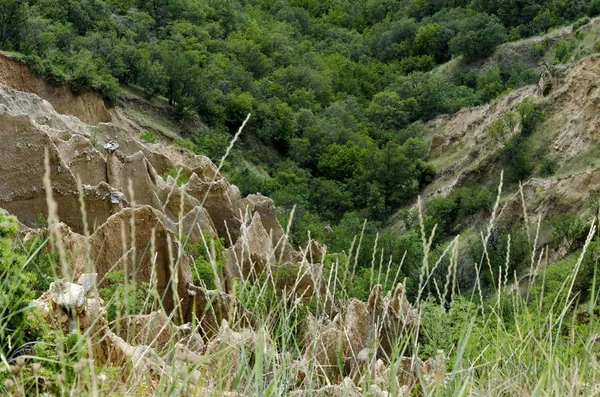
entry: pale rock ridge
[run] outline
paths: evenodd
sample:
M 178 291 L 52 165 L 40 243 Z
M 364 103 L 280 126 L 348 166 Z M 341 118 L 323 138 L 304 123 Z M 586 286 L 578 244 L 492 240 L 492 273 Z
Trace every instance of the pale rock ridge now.
M 594 211 L 600 203 L 600 168 L 593 168 L 586 171 L 563 176 L 557 176 L 544 179 L 540 178 L 532 178 L 522 185 L 523 197 L 530 222 L 539 218 L 546 219 L 554 215 L 573 211 L 580 214 L 583 218 L 588 220 L 598 215 Z M 503 221 L 512 222 L 523 221 L 523 201 L 519 192 L 508 199 L 502 208 L 498 218 Z M 542 236 L 540 243 L 545 243 L 546 236 Z
M 93 146 L 94 135 L 89 127 L 74 117 L 57 114 L 49 103 L 32 94 L 20 92 L 0 86 L 0 136 L 7 145 L 0 155 L 0 205 L 19 217 L 25 224 L 32 225 L 37 222 L 38 214 L 46 214 L 45 193 L 42 180 L 45 170 L 43 165 L 45 148 L 49 151 L 53 193 L 59 203 L 59 217 L 76 231 L 82 233 L 83 228 L 77 181 L 78 176 L 83 186 L 84 200 L 89 224 L 101 224 L 122 207 L 110 204 L 109 196 L 112 191 L 123 192 L 125 206 L 133 203 L 150 205 L 162 212 L 170 219 L 171 223 L 179 221 L 179 214 L 183 210 L 185 229 L 195 237 L 199 235 L 197 227 L 191 223 L 193 219 L 200 220 L 201 230 L 215 237 L 215 226 L 203 208 L 199 208 L 207 188 L 199 189 L 200 185 L 210 185 L 206 181 L 215 177 L 216 169 L 209 161 L 198 156 L 199 160 L 194 163 L 200 177 L 193 173 L 188 191 L 197 191 L 200 200 L 186 192 L 186 187 L 180 187 L 173 181 L 169 183 L 163 181 L 145 155 L 148 149 L 134 151 L 128 155 L 121 154 L 122 144 L 116 152 L 103 153 Z M 227 204 L 242 202 L 238 191 L 220 177 L 215 185 L 223 185 L 215 190 L 229 194 Z M 220 216 L 218 211 L 219 203 L 212 202 L 223 197 L 214 194 L 206 199 L 206 207 L 211 208 L 213 216 Z M 234 212 L 239 208 L 232 208 L 229 219 L 235 228 Z M 118 140 L 128 142 L 130 150 L 135 146 L 126 139 Z M 225 228 L 221 227 L 222 236 L 225 236 Z M 129 179 L 133 183 L 130 190 Z M 138 143 L 138 148 L 144 147 Z
M 374 365 L 378 360 L 382 360 L 381 366 L 395 354 L 394 348 L 401 346 L 403 338 L 412 337 L 413 330 L 417 322 L 417 313 L 407 300 L 403 284 L 398 284 L 395 290 L 382 297 L 382 285 L 375 285 L 366 303 L 355 299 L 350 300 L 344 316 L 338 315 L 332 321 L 322 320 L 317 321 L 309 316 L 309 322 L 305 339 L 312 342 L 307 345 L 304 355 L 304 361 L 314 363 L 316 372 L 326 379 L 335 383 L 341 381 L 343 376 L 351 376 L 359 385 L 361 378 L 367 374 L 371 361 Z M 344 356 L 344 366 L 342 369 L 338 360 L 340 353 Z M 377 350 L 373 350 L 374 346 L 378 346 Z
M 62 279 L 53 283 L 48 291 L 35 301 L 36 310 L 43 319 L 56 329 L 62 329 L 65 333 L 77 330 L 90 338 L 94 362 L 120 367 L 122 378 L 145 385 L 150 390 L 154 389 L 162 377 L 172 377 L 177 371 L 189 373 L 188 382 L 197 383 L 201 378 L 199 371 L 190 366 L 205 347 L 199 333 L 191 328 L 191 323 L 176 327 L 162 311 L 154 312 L 144 316 L 134 316 L 123 320 L 130 329 L 123 334 L 127 341 L 113 331 L 106 320 L 106 313 L 103 300 L 99 298 L 95 284 L 85 286 L 87 280 L 96 278 L 96 274 L 83 274 L 77 283 L 72 283 Z M 160 354 L 170 354 L 169 338 L 176 337 L 179 341 L 174 347 L 175 357 L 173 368 L 168 365 Z M 145 332 L 148 339 L 139 337 L 138 331 Z
M 231 320 L 231 316 L 250 323 L 250 315 L 217 303 L 232 300 L 225 294 L 193 289 L 189 256 L 183 254 L 176 235 L 190 236 L 186 244 L 200 243 L 203 235 L 222 238 L 226 245 L 231 245 L 228 264 L 223 281 L 227 286 L 233 277 L 248 276 L 250 267 L 255 266 L 255 276 L 268 267 L 270 274 L 296 268 L 304 258 L 293 250 L 276 218 L 273 202 L 264 196 L 254 195 L 242 200 L 239 190 L 222 176 L 208 159 L 193 155 L 191 163 L 194 170 L 186 184 L 179 186 L 173 178 L 163 180 L 146 154 L 154 152 L 145 145 L 130 138 L 127 132 L 114 125 L 100 124 L 99 130 L 110 129 L 117 137 L 98 139 L 97 131 L 75 118 L 56 113 L 50 104 L 34 95 L 0 86 L 1 120 L 4 127 L 0 132 L 9 147 L 0 154 L 0 204 L 29 226 L 36 225 L 39 214 L 46 214 L 46 196 L 42 181 L 45 172 L 44 151 L 48 149 L 53 195 L 58 204 L 58 216 L 65 224 L 61 228 L 72 264 L 72 272 L 77 275 L 89 268 L 88 256 L 101 281 L 109 271 L 128 268 L 128 276 L 142 282 L 150 282 L 154 270 L 157 287 L 161 292 L 171 287 L 176 294 L 167 294 L 163 303 L 168 313 L 175 308 L 174 299 L 182 299 L 182 318 L 189 318 L 194 299 L 202 304 L 195 306 L 207 320 L 205 333 L 214 335 L 223 319 Z M 294 287 L 307 299 L 316 291 L 323 293 L 324 284 L 319 264 L 306 264 L 296 279 L 287 280 L 289 288 Z M 89 245 L 85 243 L 78 187 L 79 177 L 90 235 Z M 150 248 L 153 232 L 155 241 L 155 256 L 151 261 Z M 236 271 L 234 252 L 238 255 L 241 270 Z M 165 160 L 164 154 L 157 153 L 159 163 Z M 211 307 L 206 307 L 212 298 L 218 299 Z M 278 261 L 284 264 L 272 268 Z
M 250 326 L 254 320 L 252 314 L 243 309 L 236 298 L 218 291 L 208 291 L 193 285 L 190 257 L 182 251 L 182 246 L 176 235 L 162 220 L 164 216 L 150 206 L 142 206 L 134 209 L 126 207 L 111 217 L 98 229 L 92 234 L 87 242 L 83 236 L 73 232 L 64 224 L 60 224 L 60 234 L 67 252 L 73 278 L 92 268 L 98 275 L 98 284 L 104 286 L 107 273 L 126 269 L 128 279 L 141 283 L 146 283 L 162 297 L 162 304 L 167 313 L 174 313 L 176 322 L 191 321 L 193 313 L 197 317 L 204 335 L 210 336 L 216 332 L 222 320 L 227 319 L 238 325 Z

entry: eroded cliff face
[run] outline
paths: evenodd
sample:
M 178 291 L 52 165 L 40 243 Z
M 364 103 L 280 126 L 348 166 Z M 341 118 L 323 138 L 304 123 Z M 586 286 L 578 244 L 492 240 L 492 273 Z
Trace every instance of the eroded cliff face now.
M 58 112 L 75 116 L 86 123 L 93 124 L 111 121 L 111 115 L 104 102 L 98 94 L 90 92 L 75 96 L 67 86 L 55 86 L 43 79 L 35 76 L 26 64 L 15 60 L 11 57 L 0 52 L 0 84 L 21 91 L 33 93 L 50 102 Z
M 148 144 L 138 139 L 138 131 L 143 129 L 118 109 L 106 112 L 108 118 L 116 121 L 89 125 L 79 118 L 66 114 L 35 93 L 22 91 L 0 84 L 0 136 L 5 144 L 0 154 L 0 206 L 18 217 L 19 221 L 30 227 L 39 226 L 40 215 L 47 217 L 48 205 L 43 179 L 46 171 L 44 160 L 47 152 L 53 197 L 58 203 L 57 215 L 63 223 L 72 248 L 69 252 L 75 273 L 83 271 L 81 245 L 71 243 L 84 235 L 86 225 L 91 238 L 89 242 L 96 272 L 102 277 L 127 257 L 127 250 L 142 252 L 152 236 L 156 250 L 154 260 L 163 284 L 171 277 L 167 269 L 177 262 L 182 274 L 179 284 L 181 295 L 186 295 L 186 283 L 192 283 L 188 257 L 181 253 L 180 240 L 186 235 L 186 244 L 202 243 L 202 236 L 221 238 L 232 250 L 223 277 L 225 282 L 234 277 L 256 277 L 265 267 L 277 261 L 300 263 L 304 258 L 290 246 L 276 217 L 272 200 L 258 194 L 243 199 L 238 189 L 224 178 L 209 159 L 165 144 Z M 50 96 L 55 103 L 64 102 L 64 98 L 58 98 L 66 92 L 72 96 L 66 87 L 53 92 L 41 87 L 46 83 L 33 77 L 24 65 L 3 56 L 0 68 L 4 81 L 12 81 L 11 85 Z M 136 265 L 145 281 L 149 281 L 149 255 L 138 254 Z M 188 182 L 180 187 L 174 178 L 160 176 L 168 170 L 179 170 L 190 176 Z M 126 242 L 136 241 L 139 246 L 131 247 Z M 272 255 L 267 261 L 264 255 Z
M 430 144 L 431 159 L 438 172 L 436 179 L 424 192 L 425 198 L 438 194 L 448 194 L 465 183 L 482 175 L 495 178 L 497 184 L 502 166 L 497 156 L 503 145 L 490 137 L 488 130 L 492 123 L 507 113 L 516 110 L 525 99 L 531 99 L 544 113 L 546 117 L 537 127 L 533 139 L 541 143 L 545 156 L 568 166 L 562 175 L 546 179 L 534 178 L 528 181 L 523 181 L 528 209 L 534 214 L 544 218 L 567 210 L 581 212 L 593 193 L 599 189 L 598 180 L 593 176 L 598 172 L 594 161 L 585 161 L 586 157 L 594 158 L 599 143 L 600 119 L 600 56 L 596 55 L 582 60 L 571 68 L 557 67 L 544 71 L 538 86 L 528 86 L 512 92 L 489 104 L 474 108 L 462 110 L 452 115 L 438 117 L 427 125 L 432 132 Z M 503 216 L 518 216 L 522 211 L 520 193 L 509 200 Z

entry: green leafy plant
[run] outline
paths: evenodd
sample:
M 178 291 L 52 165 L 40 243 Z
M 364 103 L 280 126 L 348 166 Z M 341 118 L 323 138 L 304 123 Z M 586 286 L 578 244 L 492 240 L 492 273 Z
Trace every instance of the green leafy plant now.
M 512 136 L 517 132 L 517 128 L 519 119 L 517 114 L 513 112 L 508 112 L 498 119 L 494 120 L 491 125 L 488 129 L 488 136 L 495 141 L 506 147 Z
M 178 186 L 182 186 L 188 182 L 191 175 L 186 171 L 181 168 L 179 169 L 170 168 L 166 170 L 166 171 L 162 176 L 162 178 L 166 181 L 168 177 L 172 177 L 176 182 Z
M 209 289 L 217 289 L 217 284 L 215 278 L 220 277 L 226 260 L 225 255 L 224 239 L 220 238 L 215 238 L 204 231 L 203 240 L 191 245 L 186 245 L 186 250 L 191 255 L 193 260 L 192 265 L 192 275 L 195 283 L 199 285 L 204 285 Z
M 158 135 L 152 131 L 148 130 L 146 130 L 140 135 L 140 139 L 144 141 L 145 142 L 152 144 L 156 143 L 158 140 Z
M 555 52 L 555 57 L 558 63 L 566 63 L 570 59 L 574 45 L 574 43 L 570 40 L 561 40 L 556 43 Z
M 104 301 L 108 320 L 111 321 L 118 319 L 123 315 L 145 314 L 148 309 L 146 306 L 146 299 L 148 296 L 148 284 L 144 282 L 137 282 L 133 280 L 126 280 L 124 270 L 117 270 L 106 274 L 103 288 L 99 288 L 99 294 Z
M 570 252 L 574 245 L 585 237 L 586 227 L 585 223 L 576 215 L 569 213 L 565 213 L 548 219 L 552 230 L 552 241 L 555 247 L 563 252 L 563 255 Z
M 41 294 L 41 288 L 48 285 L 48 281 L 39 277 L 50 269 L 46 266 L 36 269 L 33 264 L 15 245 L 15 239 L 18 231 L 16 218 L 7 214 L 0 209 L 0 352 L 7 352 L 11 349 L 35 338 L 37 334 L 35 323 L 28 319 L 32 306 L 30 302 Z
M 576 30 L 590 22 L 590 17 L 588 16 L 584 16 L 576 21 L 572 26 L 572 30 Z

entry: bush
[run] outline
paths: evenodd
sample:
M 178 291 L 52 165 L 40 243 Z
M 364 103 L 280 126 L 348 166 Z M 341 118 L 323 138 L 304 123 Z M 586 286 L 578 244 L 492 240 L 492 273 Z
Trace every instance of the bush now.
M 235 168 L 230 176 L 230 181 L 238 187 L 243 196 L 250 194 L 260 193 L 267 196 L 271 196 L 274 192 L 280 188 L 279 184 L 273 179 L 268 176 L 261 175 L 253 172 L 247 168 Z
M 488 102 L 497 97 L 505 90 L 504 84 L 501 77 L 500 73 L 500 69 L 496 67 L 480 75 L 477 79 L 477 93 L 480 98 L 482 102 Z
M 513 112 L 508 112 L 501 117 L 493 121 L 487 131 L 488 136 L 495 141 L 499 143 L 506 148 L 511 140 L 515 135 L 518 124 L 518 119 L 517 115 Z
M 557 42 L 556 47 L 555 53 L 555 57 L 558 63 L 566 63 L 571 56 L 571 52 L 573 47 L 572 41 L 568 40 L 562 40 Z
M 101 297 L 105 302 L 105 308 L 107 312 L 107 320 L 112 321 L 118 319 L 124 314 L 130 315 L 143 314 L 148 310 L 145 300 L 148 295 L 148 284 L 144 282 L 137 282 L 130 280 L 126 284 L 125 279 L 126 276 L 123 270 L 108 272 L 105 277 L 106 286 L 98 290 Z
M 495 198 L 491 191 L 485 187 L 476 185 L 472 187 L 465 187 L 457 189 L 453 194 L 458 206 L 458 219 L 465 218 L 476 214 L 483 210 L 490 209 L 493 203 Z
M 539 110 L 536 104 L 530 99 L 526 98 L 518 107 L 518 112 L 520 117 L 521 131 L 520 131 L 522 136 L 528 136 L 533 133 L 538 122 L 543 118 L 543 114 Z
M 599 14 L 600 14 L 600 0 L 591 0 L 588 4 L 587 12 L 589 16 L 595 16 Z
M 27 317 L 31 307 L 31 301 L 37 297 L 34 288 L 37 283 L 37 275 L 24 268 L 26 258 L 15 250 L 13 241 L 18 231 L 16 218 L 0 210 L 0 352 L 7 352 L 10 347 L 18 347 L 32 338 L 32 329 Z
M 555 174 L 559 166 L 558 162 L 556 160 L 552 159 L 543 159 L 541 163 L 539 172 L 541 177 L 549 177 Z
M 551 244 L 565 255 L 571 251 L 577 243 L 581 243 L 585 237 L 586 227 L 585 223 L 576 215 L 570 213 L 566 213 L 561 215 L 550 218 L 549 222 L 552 232 Z
M 195 152 L 209 157 L 214 163 L 218 164 L 218 163 L 225 153 L 230 141 L 232 137 L 229 133 L 224 132 L 208 131 L 210 132 L 203 133 L 194 137 L 195 146 Z
M 529 141 L 521 135 L 514 135 L 508 142 L 501 154 L 502 163 L 507 167 L 508 179 L 509 181 L 516 182 L 521 181 L 528 177 L 534 170 L 534 164 Z
M 576 21 L 572 26 L 572 28 L 574 31 L 590 22 L 590 17 L 588 16 L 584 16 Z M 591 6 L 591 3 L 590 4 Z
M 431 200 L 427 205 L 425 211 L 425 224 L 429 234 L 436 223 L 437 227 L 436 235 L 441 235 L 450 232 L 450 227 L 456 218 L 457 210 L 457 204 L 453 197 L 446 197 L 438 196 Z
M 225 262 L 225 253 L 224 240 L 221 238 L 215 238 L 203 231 L 206 247 L 202 240 L 193 245 L 188 245 L 185 250 L 191 255 L 193 260 L 192 267 L 192 274 L 195 285 L 204 285 L 208 289 L 214 290 L 217 286 L 215 278 L 215 269 L 218 275 L 222 272 Z M 215 267 L 213 270 L 213 263 Z
M 497 46 L 506 40 L 506 29 L 500 22 L 496 16 L 490 16 L 486 14 L 475 14 L 468 19 L 463 30 L 450 40 L 449 44 L 450 50 L 453 55 L 463 55 L 467 61 L 471 61 L 485 57 L 493 53 Z
M 441 305 L 432 298 L 428 298 L 423 304 L 421 337 L 422 351 L 422 359 L 433 357 L 436 355 L 438 350 L 442 349 L 448 353 L 456 350 L 457 345 L 463 336 L 471 321 L 476 316 L 477 312 L 476 305 L 461 296 L 450 304 L 449 310 L 445 310 L 443 305 Z

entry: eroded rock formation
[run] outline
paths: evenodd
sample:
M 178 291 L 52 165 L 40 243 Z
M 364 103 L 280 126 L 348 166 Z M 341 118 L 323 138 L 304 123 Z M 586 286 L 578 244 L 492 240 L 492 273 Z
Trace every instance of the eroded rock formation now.
M 381 285 L 375 286 L 366 303 L 355 299 L 351 299 L 343 316 L 338 315 L 331 321 L 323 320 L 317 321 L 310 318 L 305 339 L 310 341 L 304 354 L 304 362 L 313 363 L 314 367 L 312 372 L 332 383 L 341 382 L 344 376 L 351 376 L 359 385 L 364 377 L 379 373 L 383 377 L 384 363 L 410 353 L 402 347 L 411 344 L 409 339 L 415 337 L 413 332 L 417 319 L 417 312 L 407 301 L 403 284 L 399 284 L 394 292 L 383 296 Z M 377 368 L 372 367 L 381 361 Z M 418 367 L 419 371 L 426 367 Z M 411 373 L 416 373 L 416 367 Z M 406 381 L 402 385 L 411 383 Z
M 243 198 L 236 186 L 230 184 L 209 159 L 166 146 L 148 145 L 135 137 L 143 128 L 119 109 L 109 110 L 94 96 L 55 99 L 63 93 L 51 91 L 23 69 L 23 65 L 0 56 L 0 134 L 5 146 L 0 153 L 0 206 L 19 217 L 23 230 L 33 235 L 44 224 L 39 215 L 47 216 L 47 194 L 43 182 L 47 152 L 52 189 L 60 223 L 48 230 L 64 247 L 65 257 L 61 259 L 61 278 L 35 303 L 41 316 L 56 329 L 91 335 L 94 359 L 103 364 L 123 367 L 123 377 L 146 379 L 151 390 L 161 377 L 180 372 L 193 384 L 204 382 L 222 392 L 223 382 L 214 381 L 227 362 L 227 376 L 232 377 L 251 363 L 257 353 L 267 366 L 290 359 L 278 350 L 263 326 L 230 291 L 235 280 L 268 283 L 285 302 L 308 302 L 315 297 L 325 305 L 325 316 L 317 320 L 308 318 L 306 348 L 296 362 L 309 362 L 315 366 L 320 393 L 362 395 L 361 385 L 366 374 L 377 373 L 380 380 L 371 382 L 369 394 L 387 396 L 385 380 L 390 378 L 387 362 L 402 338 L 411 334 L 416 314 L 407 302 L 402 285 L 385 297 L 378 285 L 366 303 L 353 299 L 346 310 L 333 306 L 321 265 L 326 249 L 314 241 L 299 253 L 288 242 L 285 230 L 278 222 L 273 201 L 259 194 Z M 154 291 L 150 314 L 122 316 L 110 325 L 96 287 L 106 287 L 109 273 L 122 270 L 126 281 L 139 283 Z M 208 290 L 193 283 L 193 259 L 186 248 L 212 238 L 224 239 L 226 263 L 217 284 L 226 286 L 221 290 Z M 290 386 L 305 387 L 305 365 L 299 364 Z M 180 169 L 190 179 L 181 185 L 172 177 L 163 178 L 167 171 Z M 404 369 L 414 378 L 424 370 L 420 362 Z M 410 379 L 398 385 L 398 391 L 415 383 Z M 11 72 L 17 77 L 7 87 Z M 270 379 L 265 367 L 265 385 Z

